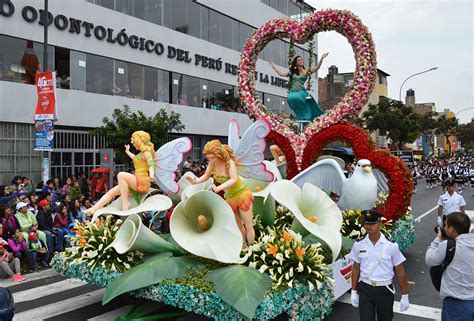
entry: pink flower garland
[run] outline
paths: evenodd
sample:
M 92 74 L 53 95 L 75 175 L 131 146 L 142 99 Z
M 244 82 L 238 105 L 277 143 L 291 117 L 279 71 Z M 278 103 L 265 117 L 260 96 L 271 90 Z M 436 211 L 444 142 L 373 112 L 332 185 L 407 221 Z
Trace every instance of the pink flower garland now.
M 244 103 L 247 113 L 256 119 L 264 118 L 270 122 L 272 130 L 288 139 L 295 153 L 295 158 L 298 170 L 302 170 L 303 153 L 310 138 L 323 129 L 349 118 L 357 116 L 360 110 L 368 100 L 370 94 L 373 89 L 377 74 L 375 46 L 370 33 L 358 18 L 349 11 L 345 10 L 325 10 L 313 13 L 300 23 L 295 22 L 287 18 L 272 20 L 265 24 L 253 33 L 245 45 L 240 58 L 238 82 L 240 98 Z M 347 38 L 353 49 L 356 62 L 356 69 L 354 75 L 354 82 L 351 88 L 346 94 L 341 101 L 305 128 L 304 132 L 300 134 L 296 133 L 277 115 L 269 111 L 257 97 L 255 90 L 255 68 L 258 55 L 269 42 L 278 38 L 291 38 L 296 43 L 302 44 L 306 42 L 315 34 L 319 32 L 335 30 Z

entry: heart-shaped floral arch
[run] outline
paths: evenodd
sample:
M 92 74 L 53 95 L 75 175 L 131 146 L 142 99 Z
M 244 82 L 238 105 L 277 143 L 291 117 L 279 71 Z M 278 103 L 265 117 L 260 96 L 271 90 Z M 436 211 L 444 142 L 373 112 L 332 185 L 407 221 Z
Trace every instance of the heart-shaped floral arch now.
M 255 119 L 265 119 L 269 121 L 274 132 L 288 138 L 295 155 L 295 160 L 298 170 L 302 170 L 302 163 L 304 150 L 309 139 L 321 130 L 349 118 L 356 116 L 367 101 L 374 86 L 377 73 L 375 47 L 370 33 L 357 16 L 346 10 L 326 10 L 316 12 L 306 18 L 300 23 L 287 18 L 272 20 L 265 24 L 255 31 L 244 46 L 240 59 L 238 80 L 240 97 L 248 114 Z M 258 55 L 269 42 L 278 38 L 288 38 L 299 44 L 303 44 L 309 40 L 317 33 L 324 31 L 336 31 L 347 38 L 353 49 L 356 62 L 353 85 L 340 102 L 308 125 L 300 135 L 290 127 L 277 115 L 268 110 L 257 97 L 255 89 L 255 68 Z

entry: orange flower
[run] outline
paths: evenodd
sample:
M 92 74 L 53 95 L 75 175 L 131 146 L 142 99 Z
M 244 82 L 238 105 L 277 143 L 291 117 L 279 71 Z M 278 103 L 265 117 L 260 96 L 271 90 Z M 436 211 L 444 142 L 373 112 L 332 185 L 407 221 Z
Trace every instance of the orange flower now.
M 275 256 L 278 251 L 278 247 L 277 245 L 273 245 L 273 246 L 268 247 L 266 250 L 268 254 L 271 254 Z
M 77 229 L 76 232 L 77 235 L 82 236 L 83 234 L 83 230 L 81 229 Z
M 304 256 L 305 252 L 305 250 L 300 248 L 299 246 L 296 250 L 296 254 L 299 259 L 302 260 Z
M 283 237 L 286 242 L 287 245 L 289 245 L 289 243 L 292 239 L 292 236 L 285 230 L 287 229 L 283 229 Z
M 80 238 L 79 242 L 79 246 L 82 248 L 83 247 L 87 244 L 87 242 L 84 238 Z

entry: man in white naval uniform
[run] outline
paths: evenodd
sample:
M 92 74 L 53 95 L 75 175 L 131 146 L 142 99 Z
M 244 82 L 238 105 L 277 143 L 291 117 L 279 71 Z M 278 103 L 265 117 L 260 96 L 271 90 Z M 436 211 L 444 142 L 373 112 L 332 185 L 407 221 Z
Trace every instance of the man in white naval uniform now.
M 380 231 L 382 226 L 381 219 L 384 216 L 380 213 L 372 210 L 366 210 L 361 213 L 365 216 L 365 228 L 368 234 L 360 241 L 355 243 L 352 248 L 350 255 L 354 262 L 352 276 L 352 281 L 351 302 L 354 307 L 359 307 L 360 321 L 375 321 L 375 315 L 377 314 L 377 321 L 388 321 L 393 319 L 393 307 L 395 291 L 391 281 L 396 273 L 400 286 L 402 294 L 400 302 L 400 310 L 403 311 L 407 310 L 409 306 L 407 276 L 403 264 L 406 259 L 400 251 L 398 245 L 388 240 Z

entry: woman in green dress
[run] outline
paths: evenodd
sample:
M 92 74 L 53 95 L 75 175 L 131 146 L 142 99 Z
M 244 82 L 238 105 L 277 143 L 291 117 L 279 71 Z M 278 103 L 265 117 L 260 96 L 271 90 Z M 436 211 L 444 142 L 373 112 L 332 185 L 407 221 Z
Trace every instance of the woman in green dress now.
M 275 64 L 273 62 L 269 62 L 270 65 L 277 74 L 282 77 L 289 77 L 289 91 L 287 99 L 290 107 L 295 114 L 297 120 L 302 120 L 313 121 L 313 119 L 323 114 L 323 112 L 318 104 L 310 94 L 306 91 L 305 84 L 308 78 L 312 74 L 317 72 L 320 68 L 324 59 L 328 56 L 328 53 L 324 53 L 316 66 L 311 68 L 311 70 L 307 70 L 304 65 L 304 62 L 301 56 L 296 56 L 291 63 L 290 70 L 287 72 L 283 72 L 276 68 Z

